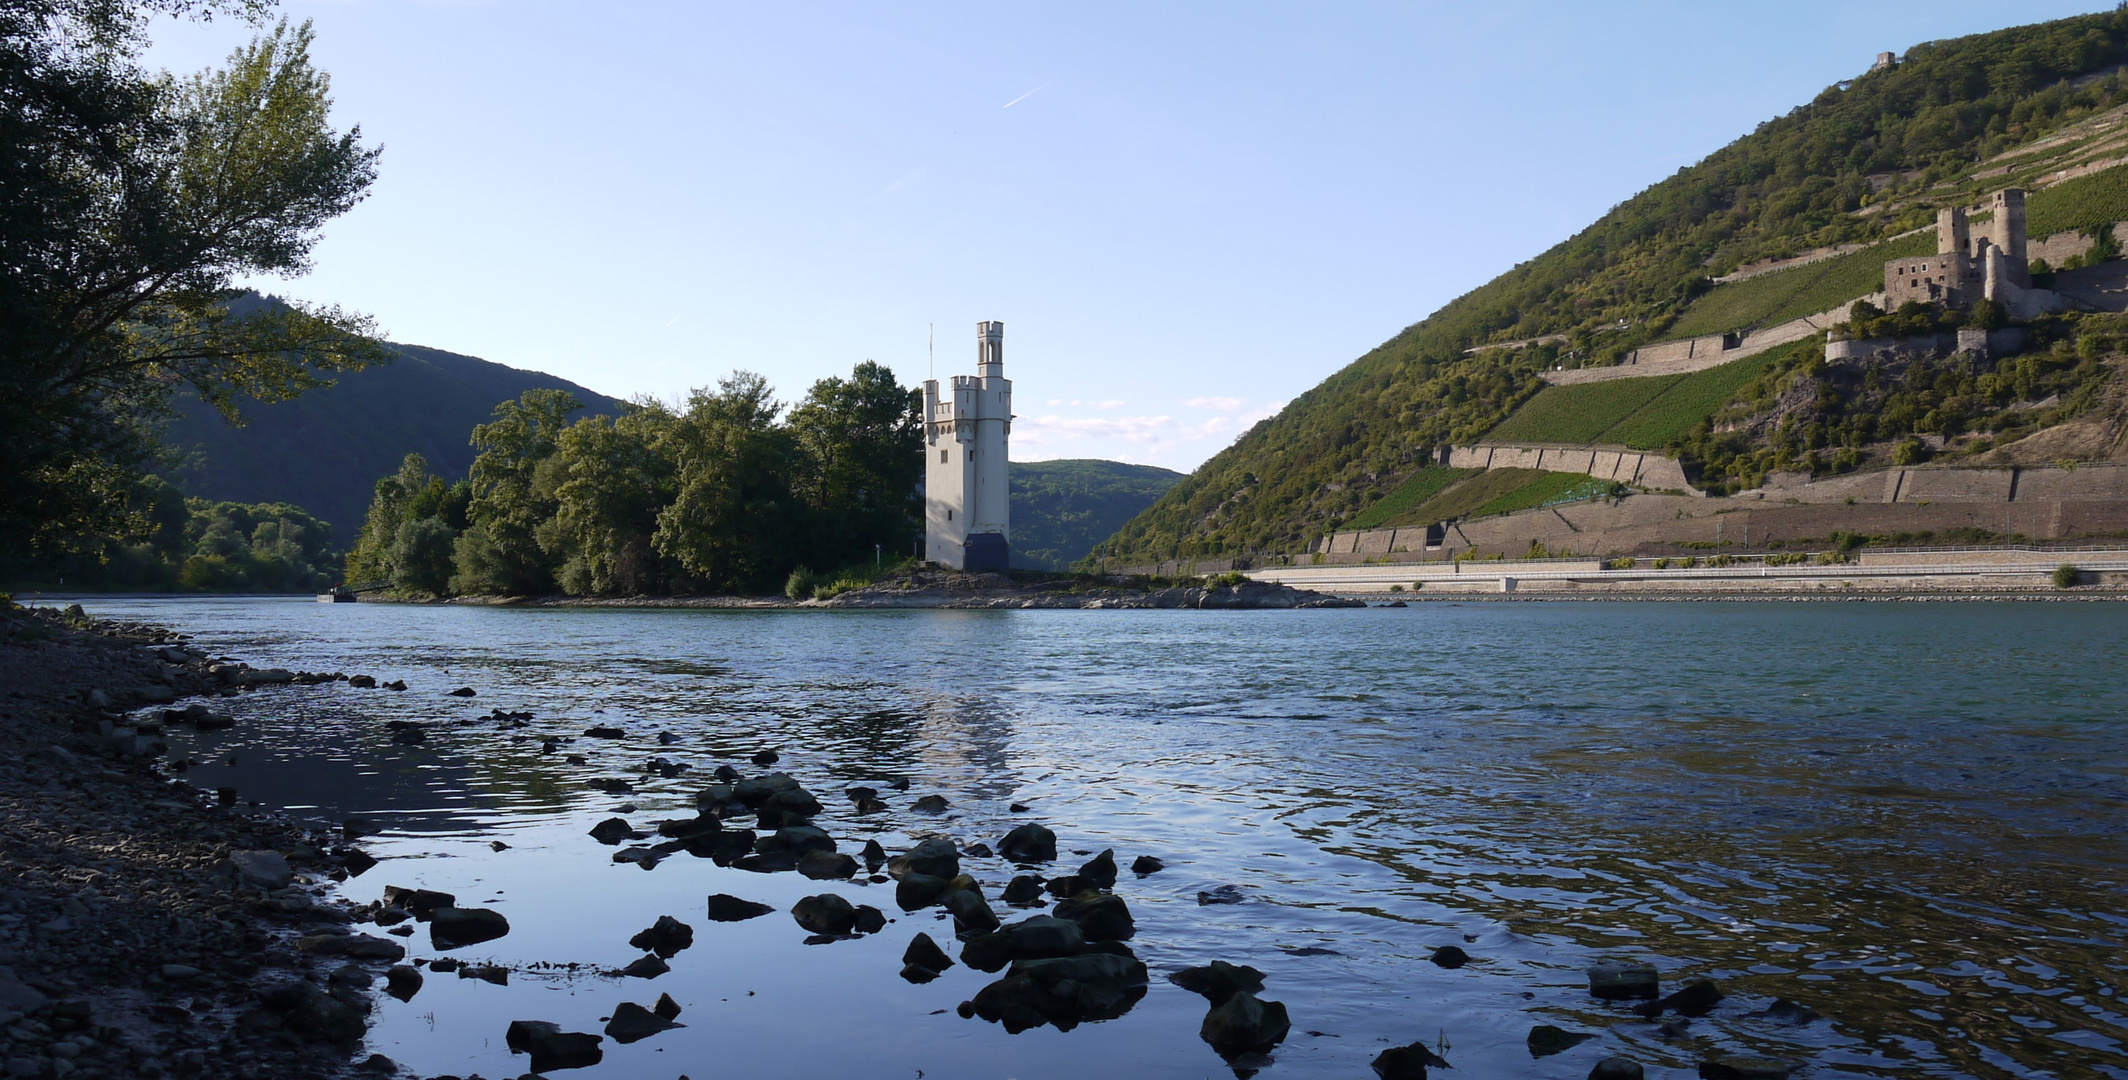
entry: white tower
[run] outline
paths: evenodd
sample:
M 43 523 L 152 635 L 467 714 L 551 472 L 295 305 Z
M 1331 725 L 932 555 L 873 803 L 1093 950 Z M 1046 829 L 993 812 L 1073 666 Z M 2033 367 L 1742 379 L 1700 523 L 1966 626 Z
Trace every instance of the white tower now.
M 951 399 L 942 398 L 938 380 L 925 382 L 926 524 L 925 559 L 954 568 L 972 571 L 1005 571 L 1009 563 L 1009 478 L 1008 447 L 1011 418 L 1011 382 L 1002 376 L 1002 322 L 990 321 L 978 323 L 978 375 L 951 377 Z

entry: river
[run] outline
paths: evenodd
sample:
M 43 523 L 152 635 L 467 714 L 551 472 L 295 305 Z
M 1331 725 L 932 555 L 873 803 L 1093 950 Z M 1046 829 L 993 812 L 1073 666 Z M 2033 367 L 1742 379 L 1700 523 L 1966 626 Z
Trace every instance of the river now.
M 2114 604 L 1481 603 L 1295 612 L 511 610 L 222 598 L 86 598 L 93 614 L 160 621 L 251 665 L 366 673 L 408 683 L 405 693 L 330 685 L 261 691 L 230 700 L 234 730 L 171 737 L 194 782 L 320 819 L 375 818 L 377 866 L 343 887 L 359 903 L 394 885 L 440 889 L 509 917 L 509 935 L 449 955 L 511 966 L 508 986 L 432 974 L 410 1003 L 380 997 L 370 1047 L 425 1075 L 523 1073 L 501 1036 L 519 1018 L 595 1033 L 617 1003 L 673 996 L 686 1026 L 607 1052 L 583 1077 L 1207 1078 L 1232 1074 L 1197 1034 L 1207 1004 L 1161 976 L 1216 959 L 1257 966 L 1294 1025 L 1262 1077 L 1363 1077 L 1382 1048 L 1424 1039 L 1467 1076 L 1580 1076 L 1609 1053 L 1682 1078 L 1713 1053 L 1754 1051 L 1810 1062 L 1805 1076 L 2128 1077 L 2121 938 L 2128 932 L 2127 619 Z M 1166 870 L 1116 884 L 1138 921 L 1131 946 L 1154 973 L 1149 993 L 1120 1019 L 1014 1034 L 954 1009 L 993 978 L 959 964 L 926 986 L 896 976 L 915 930 L 952 944 L 938 911 L 899 912 L 889 886 L 756 874 L 679 854 L 646 873 L 585 834 L 624 803 L 634 825 L 689 815 L 710 770 L 767 748 L 829 807 L 819 822 L 851 853 L 869 837 L 895 852 L 929 831 L 987 844 L 1028 819 L 1053 827 L 1067 852 L 1159 856 Z M 1710 977 L 1729 995 L 1712 1014 L 1670 1031 L 1588 995 L 1584 969 L 1606 957 L 1655 963 L 1667 988 Z M 703 919 L 704 895 L 725 892 L 779 907 L 828 890 L 896 917 L 881 934 L 813 946 L 786 914 L 724 924 Z M 654 982 L 594 975 L 640 956 L 626 939 L 667 913 L 694 927 L 696 941 Z M 1558 1055 L 1533 1060 L 1524 1037 L 1538 1023 L 1599 1036 Z M 899 780 L 885 813 L 857 817 L 842 789 Z M 1824 1018 L 1799 1028 L 1756 1015 L 1778 997 L 1805 1003 Z M 992 898 L 1013 871 L 996 858 L 967 861 Z M 431 725 L 424 745 L 394 744 L 391 720 Z M 1475 958 L 1457 970 L 1427 960 L 1451 943 Z M 1243 903 L 1200 905 L 1198 893 L 1238 885 Z M 668 780 L 642 770 L 653 756 L 692 768 Z M 480 719 L 496 708 L 534 714 L 521 728 Z M 927 793 L 952 803 L 938 818 L 910 812 Z M 583 738 L 592 724 L 622 728 L 625 739 Z M 632 795 L 592 789 L 599 778 L 628 780 Z

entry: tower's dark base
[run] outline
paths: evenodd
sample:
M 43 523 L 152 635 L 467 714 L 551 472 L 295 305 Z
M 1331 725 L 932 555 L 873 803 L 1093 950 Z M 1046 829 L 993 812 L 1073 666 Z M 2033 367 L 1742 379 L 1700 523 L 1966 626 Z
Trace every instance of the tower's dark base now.
M 969 535 L 964 543 L 963 569 L 968 572 L 1005 572 L 1009 566 L 1009 546 L 1005 536 L 993 533 Z

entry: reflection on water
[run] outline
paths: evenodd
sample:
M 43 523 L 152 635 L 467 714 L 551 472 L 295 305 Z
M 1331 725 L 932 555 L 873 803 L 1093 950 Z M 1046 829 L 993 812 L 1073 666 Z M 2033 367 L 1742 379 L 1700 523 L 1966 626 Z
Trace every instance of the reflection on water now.
M 1161 976 L 1217 959 L 1255 966 L 1294 1024 L 1264 1076 L 1361 1076 L 1383 1048 L 1425 1039 L 1468 1076 L 1578 1075 L 1612 1052 L 1681 1076 L 1718 1050 L 1808 1058 L 1824 1075 L 2128 1077 L 2118 955 L 2128 912 L 2122 893 L 2128 625 L 2107 605 L 1484 605 L 1283 613 L 541 611 L 158 599 L 90 601 L 98 612 L 164 620 L 252 663 L 406 679 L 406 693 L 320 685 L 236 699 L 237 728 L 193 736 L 194 782 L 337 819 L 357 812 L 386 826 L 371 849 L 386 861 L 347 887 L 365 902 L 389 884 L 441 889 L 508 915 L 510 934 L 450 954 L 511 967 L 509 986 L 433 974 L 410 1002 L 382 1001 L 373 1047 L 425 1073 L 522 1073 L 501 1035 L 513 1019 L 596 1033 L 619 1004 L 672 996 L 684 1025 L 606 1051 L 583 1076 L 764 1075 L 1211 1077 L 1226 1068 L 1196 1034 L 1206 1003 Z M 680 856 L 644 873 L 584 834 L 625 805 L 631 823 L 690 816 L 712 770 L 765 749 L 828 805 L 818 822 L 852 855 L 870 838 L 897 852 L 927 832 L 988 844 L 1030 818 L 1057 830 L 1064 866 L 1102 849 L 1159 856 L 1169 869 L 1120 882 L 1152 986 L 1118 1019 L 1016 1035 L 953 1011 L 995 978 L 959 963 L 929 984 L 894 977 L 917 930 L 958 951 L 939 911 L 901 914 L 888 885 L 757 874 Z M 1583 969 L 1604 956 L 1652 961 L 1669 987 L 1711 977 L 1730 995 L 1709 1015 L 1665 1028 L 1588 996 Z M 650 985 L 534 965 L 622 966 L 641 955 L 626 942 L 663 914 L 691 924 L 696 942 Z M 880 933 L 813 946 L 784 911 L 824 891 L 897 917 Z M 1524 1035 L 1540 1022 L 1600 1036 L 1534 1065 Z M 703 917 L 714 892 L 775 905 L 776 914 L 728 924 Z M 994 904 L 1013 870 L 1000 859 L 963 859 Z M 1761 1014 L 1778 997 L 1805 1003 L 1826 1019 L 1798 1028 Z M 853 783 L 881 788 L 890 809 L 863 815 L 839 793 Z M 387 721 L 423 724 L 421 745 L 395 744 Z M 1450 943 L 1476 959 L 1454 970 L 1427 961 Z M 1243 903 L 1199 905 L 1199 892 L 1238 885 Z M 937 817 L 911 811 L 929 793 L 952 804 Z M 522 726 L 489 718 L 496 708 L 534 713 Z

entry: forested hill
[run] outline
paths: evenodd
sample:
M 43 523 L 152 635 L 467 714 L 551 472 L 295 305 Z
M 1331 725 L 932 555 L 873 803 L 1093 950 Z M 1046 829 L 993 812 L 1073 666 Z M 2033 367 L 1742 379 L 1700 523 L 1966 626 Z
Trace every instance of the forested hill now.
M 1630 347 L 1684 333 L 1742 329 L 1771 311 L 1716 318 L 1725 296 L 1711 279 L 1751 262 L 1843 243 L 1876 242 L 1930 225 L 1939 206 L 1972 204 L 1988 189 L 2031 176 L 2049 154 L 2076 150 L 2082 136 L 2041 144 L 2043 137 L 2128 103 L 2128 13 L 2116 11 L 1914 46 L 1894 66 L 1839 84 L 1616 207 L 1582 232 L 1443 307 L 1356 360 L 1246 433 L 1110 539 L 1105 549 L 1125 559 L 1292 551 L 1381 498 L 1438 446 L 1472 441 L 1537 392 L 1547 367 L 1612 364 Z M 1476 346 L 1558 334 L 1563 339 L 1524 349 L 1467 350 Z
M 394 473 L 407 453 L 421 453 L 441 476 L 464 478 L 475 454 L 466 434 L 489 418 L 496 405 L 535 388 L 569 390 L 586 406 L 583 414 L 616 412 L 621 403 L 557 377 L 421 346 L 398 345 L 393 363 L 336 376 L 336 385 L 275 404 L 246 403 L 241 409 L 247 425 L 234 428 L 189 393 L 180 397 L 165 442 L 184 456 L 184 465 L 168 477 L 189 495 L 245 503 L 287 502 L 302 507 L 332 525 L 332 542 L 343 548 L 351 543 L 371 502 L 375 480 Z
M 1156 501 L 1184 477 L 1179 473 L 1154 466 L 1091 459 L 1067 459 L 1011 463 L 1010 513 L 1012 524 L 1011 563 L 1015 568 L 1065 570 L 1087 557 L 1096 545 Z

